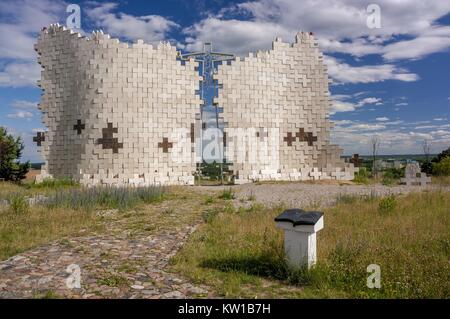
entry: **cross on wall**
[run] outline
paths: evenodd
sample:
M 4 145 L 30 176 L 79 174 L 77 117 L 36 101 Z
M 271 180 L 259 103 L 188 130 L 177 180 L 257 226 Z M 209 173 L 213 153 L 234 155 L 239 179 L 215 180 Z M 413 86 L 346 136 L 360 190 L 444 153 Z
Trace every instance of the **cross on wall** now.
M 286 141 L 288 146 L 292 146 L 292 142 L 295 141 L 295 137 L 293 136 L 291 132 L 288 132 L 286 137 L 284 137 L 283 141 L 284 139 L 285 143 Z
M 173 147 L 173 143 L 168 141 L 168 138 L 165 138 L 164 136 L 162 144 L 161 142 L 158 143 L 158 147 L 161 148 L 162 148 L 164 153 L 168 153 L 169 148 L 171 148 Z
M 303 128 L 300 128 L 298 132 L 293 137 L 293 133 L 287 131 L 287 135 L 284 139 L 288 146 L 292 146 L 292 142 L 296 140 L 298 137 L 299 142 L 307 142 L 308 146 L 312 146 L 313 142 L 317 141 L 317 136 L 314 136 L 312 132 L 305 132 Z
M 316 180 L 320 179 L 320 178 L 322 174 L 323 173 L 319 172 L 318 168 L 315 167 L 309 174 L 314 180 Z
M 102 131 L 102 138 L 98 138 L 98 143 L 101 144 L 103 149 L 112 149 L 114 153 L 118 153 L 118 149 L 123 147 L 123 143 L 118 143 L 118 138 L 114 138 L 113 135 L 114 133 L 118 133 L 118 128 L 114 128 L 112 123 L 107 123 L 107 128 L 103 128 Z
M 83 124 L 82 125 L 81 120 L 77 120 L 77 124 L 73 126 L 73 129 L 77 131 L 77 135 L 80 135 L 83 129 L 84 130 L 85 128 L 85 124 Z
M 45 136 L 43 132 L 37 132 L 37 134 L 34 138 L 33 136 L 33 141 L 37 143 L 37 146 L 41 146 L 41 144 L 44 140 L 45 142 Z

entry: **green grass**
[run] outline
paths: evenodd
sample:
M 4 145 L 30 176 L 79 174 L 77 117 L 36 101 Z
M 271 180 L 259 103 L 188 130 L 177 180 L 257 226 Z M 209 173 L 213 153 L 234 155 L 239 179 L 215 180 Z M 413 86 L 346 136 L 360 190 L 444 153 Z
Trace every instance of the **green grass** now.
M 228 200 L 232 200 L 235 199 L 235 195 L 232 189 L 230 187 L 229 189 L 225 189 L 220 193 L 219 198 L 220 199 Z
M 450 192 L 435 191 L 398 197 L 376 198 L 354 198 L 342 201 L 335 206 L 325 210 L 325 228 L 318 233 L 318 263 L 313 270 L 291 271 L 286 265 L 283 254 L 283 233 L 275 227 L 273 219 L 283 208 L 257 208 L 245 210 L 223 210 L 211 216 L 191 238 L 188 243 L 172 260 L 172 270 L 183 274 L 195 282 L 209 285 L 220 295 L 228 297 L 261 298 L 337 297 L 350 298 L 450 298 L 450 264 Z M 378 264 L 381 268 L 381 289 L 369 289 L 366 285 L 368 274 L 366 269 L 369 264 Z
M 71 188 L 79 186 L 79 183 L 67 178 L 64 178 L 60 179 L 45 179 L 41 182 L 37 183 L 34 181 L 29 183 L 25 183 L 23 184 L 25 188 L 32 189 L 56 189 L 67 188 Z
M 120 287 L 125 286 L 129 284 L 129 280 L 125 277 L 119 274 L 107 273 L 102 278 L 98 279 L 97 283 L 100 285 L 104 285 L 110 287 Z
M 66 236 L 74 234 L 82 229 L 97 230 L 101 229 L 100 219 L 94 214 L 83 211 L 79 211 L 63 208 L 57 208 L 51 209 L 41 206 L 34 206 L 25 211 L 18 212 L 12 209 L 8 209 L 0 210 L 0 260 L 6 259 L 16 254 L 40 244 L 46 243 L 50 241 L 62 238 Z

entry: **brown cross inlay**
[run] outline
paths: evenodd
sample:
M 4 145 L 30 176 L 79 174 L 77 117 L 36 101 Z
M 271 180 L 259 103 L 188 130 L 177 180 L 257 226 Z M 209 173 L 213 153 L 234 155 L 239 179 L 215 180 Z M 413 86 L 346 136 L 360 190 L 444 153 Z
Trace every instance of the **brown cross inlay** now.
M 103 128 L 102 131 L 102 138 L 98 138 L 98 143 L 101 144 L 103 149 L 112 149 L 114 153 L 118 153 L 118 149 L 123 147 L 123 143 L 118 143 L 118 138 L 114 138 L 113 135 L 114 133 L 118 133 L 118 128 L 114 128 L 112 123 L 107 123 L 107 128 Z
M 296 137 L 299 138 L 299 141 L 305 141 L 306 139 L 306 133 L 305 133 L 303 128 L 301 128 L 300 127 L 299 132 L 296 133 Z
M 45 141 L 45 136 L 43 132 L 37 132 L 37 134 L 34 138 L 33 136 L 33 141 L 37 143 L 37 146 L 41 146 L 42 141 Z
M 308 132 L 307 135 L 306 141 L 308 142 L 308 146 L 312 146 L 313 144 L 313 142 L 317 141 L 317 136 L 312 136 L 314 135 L 310 132 Z
M 288 146 L 292 146 L 292 142 L 295 141 L 295 137 L 293 137 L 291 132 L 288 132 L 286 137 L 284 137 L 284 141 L 288 143 L 287 144 Z
M 173 143 L 172 142 L 168 142 L 168 138 L 163 138 L 163 142 L 162 143 L 160 142 L 158 143 L 158 147 L 163 149 L 164 154 L 165 153 L 168 153 L 168 149 L 173 147 Z
M 82 125 L 81 120 L 77 120 L 77 124 L 73 126 L 73 129 L 77 131 L 77 135 L 80 135 L 83 129 L 85 129 L 85 124 L 83 124 Z
M 286 141 L 288 146 L 292 146 L 292 142 L 296 140 L 297 137 L 299 142 L 307 142 L 308 146 L 312 146 L 313 142 L 317 141 L 317 136 L 314 136 L 312 132 L 305 132 L 303 128 L 300 128 L 298 132 L 296 134 L 295 132 L 295 137 L 293 137 L 291 132 L 287 132 L 287 137 L 284 138 L 284 141 Z

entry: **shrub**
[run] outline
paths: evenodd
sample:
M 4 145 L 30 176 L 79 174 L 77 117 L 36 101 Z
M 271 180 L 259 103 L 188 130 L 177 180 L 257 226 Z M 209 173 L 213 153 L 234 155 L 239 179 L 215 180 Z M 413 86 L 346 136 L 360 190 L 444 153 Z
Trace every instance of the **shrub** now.
M 359 183 L 366 184 L 369 182 L 370 174 L 365 167 L 360 167 L 358 172 L 355 173 L 354 182 Z
M 390 169 L 385 170 L 383 174 L 382 184 L 385 185 L 391 185 L 397 182 L 400 178 L 404 177 L 404 170 L 399 168 L 388 168 Z
M 396 199 L 394 195 L 390 195 L 390 196 L 383 198 L 379 201 L 378 208 L 380 212 L 385 213 L 392 212 L 395 208 L 397 204 L 397 203 Z
M 421 171 L 426 173 L 426 174 L 430 175 L 432 174 L 433 164 L 432 162 L 428 160 L 428 161 L 423 162 L 421 165 Z
M 433 175 L 444 176 L 450 176 L 450 157 L 444 157 L 441 161 L 437 163 L 433 163 Z
M 24 213 L 28 212 L 29 206 L 27 199 L 24 196 L 20 194 L 14 194 L 9 198 L 10 210 L 16 214 L 20 213 Z
M 448 149 L 444 150 L 434 158 L 433 157 L 432 162 L 438 163 L 439 162 L 442 160 L 447 157 L 450 157 L 450 146 Z

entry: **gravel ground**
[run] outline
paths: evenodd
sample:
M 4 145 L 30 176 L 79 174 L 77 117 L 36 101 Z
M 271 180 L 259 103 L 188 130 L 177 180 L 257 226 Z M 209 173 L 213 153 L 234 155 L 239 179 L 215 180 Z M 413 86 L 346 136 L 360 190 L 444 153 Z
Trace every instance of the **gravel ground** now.
M 355 185 L 323 184 L 301 183 L 289 183 L 257 184 L 254 183 L 250 184 L 231 186 L 236 195 L 235 206 L 246 206 L 255 201 L 270 206 L 274 206 L 282 203 L 290 207 L 300 208 L 308 206 L 313 206 L 319 208 L 334 204 L 339 196 L 346 195 L 367 195 L 386 196 L 392 194 L 406 194 L 410 192 L 416 192 L 428 190 L 437 189 L 437 186 L 410 186 L 402 185 L 390 187 L 378 184 L 370 185 Z M 231 188 L 228 186 L 202 186 L 199 188 L 205 188 L 219 190 Z M 248 200 L 250 197 L 254 197 L 253 201 Z

